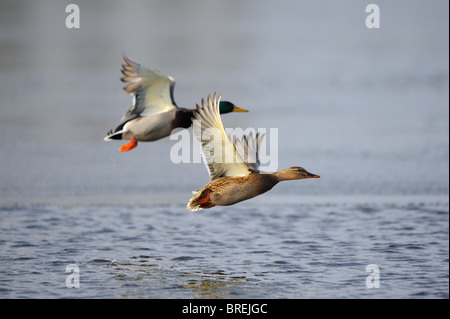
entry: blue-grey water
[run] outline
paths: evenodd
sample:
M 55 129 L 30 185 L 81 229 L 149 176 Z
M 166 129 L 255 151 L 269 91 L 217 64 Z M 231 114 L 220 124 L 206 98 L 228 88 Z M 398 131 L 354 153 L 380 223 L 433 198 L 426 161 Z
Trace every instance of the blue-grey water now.
M 266 298 L 448 298 L 448 209 L 436 207 L 347 207 L 287 205 L 281 208 L 273 205 L 220 208 L 205 213 L 191 214 L 178 205 L 162 207 L 149 206 L 55 207 L 12 208 L 1 212 L 2 248 L 1 296 L 11 298 Z M 379 288 L 366 288 L 366 266 L 375 263 L 379 268 Z M 66 267 L 75 263 L 79 268 L 79 288 L 66 288 Z
M 380 29 L 367 29 L 365 6 L 361 1 L 170 1 L 76 1 L 80 9 L 80 29 L 66 29 L 66 3 L 9 0 L 0 2 L 0 298 L 448 298 L 449 284 L 449 13 L 449 1 L 377 1 L 380 11 Z M 203 163 L 173 163 L 170 156 L 174 141 L 168 138 L 152 143 L 141 143 L 132 152 L 118 153 L 121 142 L 103 143 L 104 134 L 115 126 L 132 99 L 122 91 L 120 67 L 122 54 L 176 78 L 175 99 L 179 106 L 192 107 L 210 93 L 216 92 L 251 112 L 223 115 L 225 127 L 277 129 L 277 169 L 299 165 L 319 175 L 320 179 L 283 182 L 264 195 L 230 207 L 216 207 L 193 214 L 184 209 L 193 191 L 209 181 Z M 379 266 L 378 288 L 367 288 L 367 265 Z M 65 281 L 73 275 L 65 270 L 75 265 L 79 268 L 79 288 L 67 288 Z M 190 157 L 200 150 L 192 147 Z

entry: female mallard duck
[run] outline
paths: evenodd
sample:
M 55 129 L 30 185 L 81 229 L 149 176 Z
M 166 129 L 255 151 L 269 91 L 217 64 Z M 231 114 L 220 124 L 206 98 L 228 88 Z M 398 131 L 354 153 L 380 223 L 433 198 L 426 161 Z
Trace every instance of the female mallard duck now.
M 292 167 L 273 173 L 264 173 L 257 170 L 259 163 L 258 154 L 259 146 L 263 137 L 257 134 L 255 138 L 251 135 L 245 136 L 240 140 L 236 140 L 234 144 L 224 130 L 219 111 L 220 96 L 216 99 L 215 93 L 213 99 L 208 96 L 208 104 L 202 99 L 203 109 L 198 105 L 194 113 L 195 121 L 193 126 L 196 139 L 202 143 L 202 153 L 207 165 L 211 181 L 201 189 L 194 191 L 194 195 L 186 206 L 188 210 L 195 211 L 216 206 L 228 206 L 255 197 L 268 191 L 281 181 L 310 178 L 319 178 L 319 176 L 308 172 L 300 167 Z
M 120 152 L 128 151 L 136 147 L 138 141 L 154 141 L 170 135 L 173 129 L 178 128 L 186 128 L 191 127 L 194 109 L 178 108 L 173 97 L 173 93 L 175 82 L 173 78 L 165 75 L 158 71 L 147 68 L 123 56 L 125 62 L 122 66 L 122 72 L 124 76 L 121 80 L 128 83 L 123 89 L 126 92 L 133 95 L 133 103 L 121 119 L 119 124 L 114 131 L 110 130 L 104 140 L 107 141 L 115 139 L 122 140 L 130 140 L 129 144 L 121 146 Z M 239 108 L 230 102 L 223 101 L 219 104 L 220 113 L 239 112 L 247 112 L 247 110 Z

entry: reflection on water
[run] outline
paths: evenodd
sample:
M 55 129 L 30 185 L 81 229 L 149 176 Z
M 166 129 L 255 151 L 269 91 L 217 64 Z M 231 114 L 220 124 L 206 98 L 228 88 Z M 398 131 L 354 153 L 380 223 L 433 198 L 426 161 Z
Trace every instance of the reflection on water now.
M 237 295 L 234 291 L 238 287 L 246 283 L 247 280 L 245 276 L 229 276 L 222 271 L 218 271 L 213 273 L 183 273 L 186 278 L 187 284 L 183 285 L 183 288 L 191 290 L 193 294 L 192 298 L 205 298 L 209 299 L 222 298 L 232 298 Z
M 208 299 L 225 298 L 232 298 L 241 295 L 235 290 L 240 286 L 246 284 L 248 280 L 245 276 L 239 275 L 231 275 L 222 270 L 211 271 L 208 269 L 200 269 L 192 272 L 182 271 L 183 265 L 176 266 L 172 265 L 167 269 L 162 269 L 160 264 L 162 257 L 141 255 L 139 256 L 133 256 L 127 261 L 121 261 L 101 259 L 94 259 L 87 262 L 91 270 L 94 265 L 97 271 L 110 273 L 112 278 L 118 281 L 118 285 L 124 289 L 124 293 L 120 296 L 124 298 L 161 298 L 160 291 L 168 290 L 181 290 L 178 292 L 174 291 L 174 295 L 187 296 L 191 298 L 204 298 Z M 177 261 L 196 259 L 184 257 L 180 259 L 171 259 Z M 175 276 L 169 272 L 171 269 L 179 275 Z
M 159 208 L 150 206 L 134 207 L 29 207 L 2 209 L 0 216 L 1 249 L 0 264 L 0 296 L 6 298 L 272 298 L 448 298 L 448 206 L 435 205 L 391 207 L 382 205 L 358 206 L 285 205 L 281 211 L 277 205 L 253 206 L 247 208 L 223 209 L 203 214 L 186 214 L 183 207 Z M 371 263 L 380 267 L 381 289 L 366 289 L 366 268 Z M 70 264 L 77 264 L 80 272 L 80 289 L 66 289 L 66 266 Z

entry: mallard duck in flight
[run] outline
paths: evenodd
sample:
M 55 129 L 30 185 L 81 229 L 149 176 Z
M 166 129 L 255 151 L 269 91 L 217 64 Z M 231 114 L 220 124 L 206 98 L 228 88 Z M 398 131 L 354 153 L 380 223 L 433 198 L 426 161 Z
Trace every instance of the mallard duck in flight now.
M 194 109 L 179 108 L 176 104 L 173 97 L 173 93 L 175 82 L 172 77 L 164 75 L 160 71 L 150 69 L 130 60 L 125 55 L 123 58 L 125 62 L 122 66 L 122 71 L 124 76 L 120 79 L 128 84 L 122 89 L 133 96 L 133 103 L 122 117 L 119 124 L 115 130 L 110 130 L 103 141 L 118 140 L 130 140 L 129 143 L 120 147 L 121 152 L 128 151 L 136 147 L 139 141 L 154 141 L 169 136 L 174 128 L 187 128 L 191 126 Z M 239 112 L 248 112 L 247 110 L 237 107 L 232 102 L 222 101 L 219 106 L 220 113 Z
M 224 130 L 219 111 L 220 98 L 214 94 L 213 100 L 208 95 L 208 104 L 202 99 L 203 109 L 198 104 L 193 115 L 198 122 L 193 125 L 195 138 L 202 144 L 202 154 L 207 165 L 211 181 L 201 189 L 193 192 L 193 196 L 187 205 L 188 210 L 195 211 L 216 206 L 228 206 L 255 197 L 268 191 L 281 181 L 320 177 L 318 175 L 307 172 L 303 167 L 292 167 L 273 173 L 265 173 L 257 170 L 259 165 L 258 152 L 263 136 L 257 134 L 253 139 L 252 135 L 244 136 L 241 140 L 237 140 L 233 143 Z M 216 152 L 217 148 L 221 151 Z

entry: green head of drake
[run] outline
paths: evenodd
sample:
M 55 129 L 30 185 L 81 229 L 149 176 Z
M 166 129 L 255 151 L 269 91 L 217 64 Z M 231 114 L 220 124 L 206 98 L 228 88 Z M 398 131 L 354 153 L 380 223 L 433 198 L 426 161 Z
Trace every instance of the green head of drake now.
M 238 107 L 232 103 L 227 101 L 221 101 L 219 104 L 219 112 L 222 114 L 233 112 L 248 112 L 248 110 L 244 109 Z

